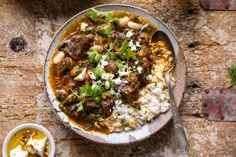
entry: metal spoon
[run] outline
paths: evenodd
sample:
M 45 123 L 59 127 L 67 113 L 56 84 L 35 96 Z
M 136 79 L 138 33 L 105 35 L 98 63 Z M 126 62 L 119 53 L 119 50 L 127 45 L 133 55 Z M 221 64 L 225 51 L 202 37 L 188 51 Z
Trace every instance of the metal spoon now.
M 177 150 L 181 153 L 183 153 L 188 154 L 189 146 L 186 135 L 184 129 L 182 125 L 182 122 L 176 105 L 173 94 L 170 78 L 170 74 L 174 68 L 176 64 L 175 52 L 174 51 L 173 47 L 169 38 L 165 32 L 161 31 L 156 31 L 153 35 L 151 39 L 152 42 L 162 41 L 166 44 L 167 48 L 173 52 L 172 54 L 173 60 L 171 66 L 171 68 L 165 72 L 165 78 L 167 83 L 169 95 L 170 97 L 171 111 L 172 109 L 173 120 L 175 133 L 175 137 Z

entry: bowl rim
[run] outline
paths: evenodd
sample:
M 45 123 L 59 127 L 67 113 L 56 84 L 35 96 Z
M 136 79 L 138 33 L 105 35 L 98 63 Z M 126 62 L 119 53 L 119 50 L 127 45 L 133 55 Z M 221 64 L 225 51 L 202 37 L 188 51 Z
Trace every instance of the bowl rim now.
M 166 118 L 166 122 L 157 129 L 153 131 L 144 137 L 135 140 L 131 139 L 131 141 L 127 142 L 121 142 L 117 143 L 109 142 L 105 142 L 102 140 L 97 140 L 92 137 L 90 137 L 91 134 L 81 129 L 75 128 L 70 125 L 64 121 L 63 120 L 58 114 L 56 110 L 53 106 L 53 102 L 54 100 L 51 102 L 49 94 L 47 91 L 48 89 L 46 81 L 48 79 L 46 76 L 46 70 L 45 72 L 47 61 L 48 55 L 50 51 L 50 49 L 55 41 L 56 38 L 60 32 L 78 16 L 85 13 L 87 11 L 92 8 L 98 9 L 104 7 L 114 6 L 127 7 L 138 10 L 150 16 L 159 22 L 168 30 L 170 35 L 174 38 L 172 38 L 176 43 L 177 51 L 178 58 L 180 58 L 182 62 L 181 66 L 183 71 L 184 76 L 183 77 L 184 83 L 182 84 L 183 90 L 178 96 L 180 101 L 176 103 L 177 107 L 179 107 L 183 99 L 184 92 L 186 88 L 186 62 L 184 57 L 182 53 L 181 54 L 181 49 L 179 45 L 179 43 L 175 35 L 171 29 L 159 18 L 144 9 L 143 9 L 139 7 L 127 4 L 115 3 L 111 3 L 109 4 L 103 4 L 90 7 L 81 11 L 80 11 L 73 16 L 68 19 L 56 32 L 53 37 L 48 49 L 44 64 L 44 85 L 46 94 L 54 113 L 58 119 L 62 122 L 63 125 L 67 127 L 71 130 L 75 132 L 76 134 L 96 143 L 111 145 L 125 145 L 142 141 L 148 138 L 159 131 L 171 120 L 172 116 L 172 115 L 168 110 L 167 112 L 169 113 L 165 113 L 167 117 Z
M 55 155 L 55 142 L 53 137 L 49 131 L 49 130 L 42 126 L 37 124 L 31 123 L 27 123 L 19 125 L 11 130 L 7 135 L 3 143 L 2 152 L 3 157 L 8 157 L 7 152 L 8 145 L 10 140 L 11 140 L 14 135 L 15 134 L 21 130 L 26 129 L 34 129 L 40 131 L 47 136 L 50 148 L 49 155 L 49 157 L 54 157 Z

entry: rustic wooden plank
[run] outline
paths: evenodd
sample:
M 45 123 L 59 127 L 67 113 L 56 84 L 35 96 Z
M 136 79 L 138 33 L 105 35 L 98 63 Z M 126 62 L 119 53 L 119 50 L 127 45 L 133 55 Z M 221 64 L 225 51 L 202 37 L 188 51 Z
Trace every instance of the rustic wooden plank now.
M 148 157 L 153 156 L 173 156 L 177 153 L 174 150 L 174 134 L 171 122 L 158 133 L 148 139 L 138 143 L 127 146 L 109 146 L 99 145 L 82 138 L 63 126 L 53 113 L 49 103 L 47 100 L 43 90 L 43 65 L 47 49 L 57 29 L 69 18 L 80 11 L 87 8 L 98 4 L 109 3 L 117 3 L 124 2 L 119 0 L 111 1 L 107 0 L 103 1 L 69 1 L 63 0 L 59 1 L 47 0 L 40 1 L 12 0 L 0 0 L 0 97 L 0 150 L 2 147 L 2 143 L 8 132 L 16 126 L 28 122 L 37 123 L 43 125 L 49 129 L 55 138 L 57 146 L 57 156 L 75 156 L 85 157 L 89 156 L 93 157 L 102 156 L 123 156 L 127 157 L 136 156 Z M 235 12 L 205 12 L 199 4 L 198 0 L 181 0 L 172 1 L 164 0 L 160 1 L 148 0 L 129 0 L 125 3 L 135 5 L 147 10 L 161 19 L 174 31 L 180 43 L 181 48 L 185 55 L 187 67 L 187 87 L 183 102 L 180 108 L 190 145 L 190 152 L 191 156 L 227 156 L 231 157 L 236 156 L 235 152 L 236 144 L 235 138 L 236 123 L 220 123 L 208 122 L 202 118 L 201 107 L 201 93 L 206 88 L 217 86 L 225 86 L 229 80 L 229 77 L 227 68 L 229 63 L 236 62 L 236 41 L 234 38 L 236 35 L 236 19 Z M 10 50 L 8 44 L 11 39 L 18 36 L 22 36 L 27 41 L 27 48 L 22 52 L 16 53 Z

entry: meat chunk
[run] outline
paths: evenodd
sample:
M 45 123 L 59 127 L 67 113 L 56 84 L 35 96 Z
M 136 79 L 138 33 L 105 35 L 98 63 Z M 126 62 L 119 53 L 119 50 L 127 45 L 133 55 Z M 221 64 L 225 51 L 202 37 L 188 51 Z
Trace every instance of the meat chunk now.
M 141 59 L 143 63 L 142 62 L 141 68 L 142 66 L 142 70 L 141 74 L 138 75 L 139 79 L 141 82 L 142 86 L 145 86 L 148 82 L 147 78 L 146 80 L 146 76 L 147 76 L 151 73 L 151 69 L 152 65 L 150 61 L 147 59 L 149 58 L 143 57 Z
M 107 63 L 109 64 L 103 69 L 108 73 L 110 73 L 115 74 L 118 70 L 118 68 L 115 62 L 111 60 Z
M 121 94 L 124 102 L 129 103 L 133 102 L 134 101 L 138 98 L 139 94 L 138 90 L 140 86 L 140 81 L 139 81 L 137 76 L 136 74 L 132 72 L 129 76 L 124 79 L 129 82 L 127 84 L 125 83 L 122 84 L 118 87 Z M 124 80 L 123 82 L 125 82 Z
M 57 74 L 58 76 L 62 74 L 68 70 L 70 70 L 73 66 L 75 62 L 71 59 L 73 58 L 67 57 L 65 57 L 57 66 Z
M 84 57 L 85 53 L 84 52 L 90 47 L 92 42 L 93 42 L 94 38 L 94 35 L 90 34 L 88 35 L 83 35 L 73 36 L 68 43 L 67 47 L 65 48 L 65 52 L 69 54 L 72 58 L 76 60 L 80 57 Z

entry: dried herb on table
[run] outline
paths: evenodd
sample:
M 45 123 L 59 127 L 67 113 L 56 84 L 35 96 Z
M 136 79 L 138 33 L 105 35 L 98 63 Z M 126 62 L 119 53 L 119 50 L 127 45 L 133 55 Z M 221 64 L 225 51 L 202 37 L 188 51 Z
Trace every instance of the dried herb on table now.
M 228 88 L 232 87 L 232 86 L 236 85 L 236 64 L 231 64 L 229 70 L 231 79 L 229 83 Z

